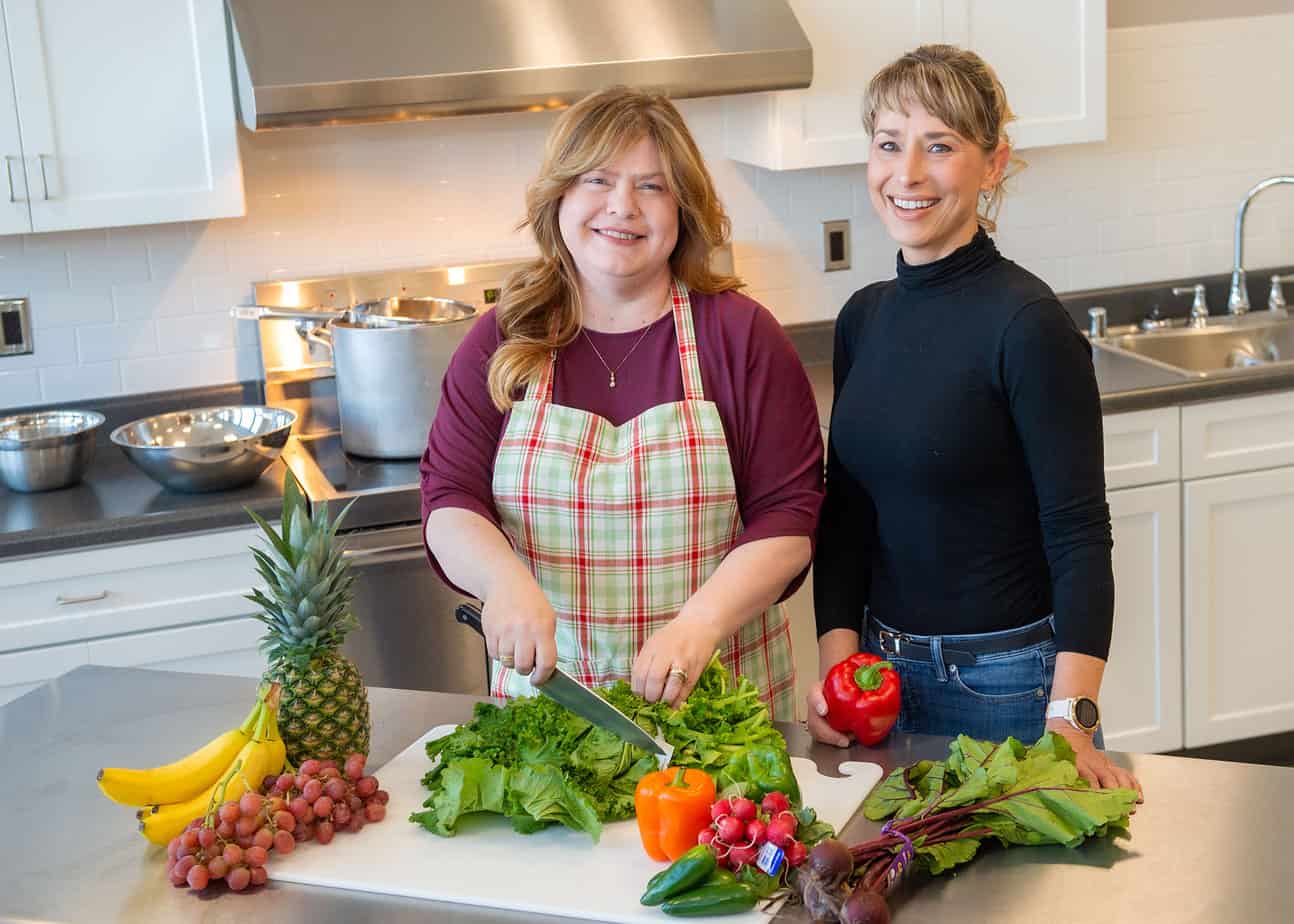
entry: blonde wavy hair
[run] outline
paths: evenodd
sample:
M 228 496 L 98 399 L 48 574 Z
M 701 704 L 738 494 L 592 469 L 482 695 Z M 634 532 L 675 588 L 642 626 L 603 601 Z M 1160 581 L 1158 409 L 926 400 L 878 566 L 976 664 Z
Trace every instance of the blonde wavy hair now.
M 517 229 L 530 227 L 542 256 L 512 274 L 505 283 L 494 312 L 503 338 L 488 367 L 488 388 L 493 403 L 504 412 L 512 406 L 515 394 L 540 376 L 551 354 L 573 340 L 580 331 L 582 314 L 575 263 L 560 233 L 558 215 L 562 196 L 583 173 L 605 166 L 644 137 L 650 137 L 659 149 L 666 185 L 679 203 L 678 241 L 668 260 L 673 274 L 694 291 L 708 295 L 740 287 L 741 280 L 711 271 L 711 252 L 728 239 L 731 226 L 697 146 L 676 107 L 663 95 L 618 85 L 586 96 L 562 113 L 549 135 L 539 176 L 526 190 L 526 216 Z
M 863 124 L 869 135 L 874 133 L 877 113 L 884 110 L 906 113 L 909 102 L 918 103 L 960 135 L 990 154 L 1001 144 L 1011 145 L 1005 126 L 1016 118 L 1008 103 L 1003 85 L 991 67 L 976 53 L 946 44 L 931 44 L 918 47 L 885 67 L 872 78 L 865 93 L 862 112 Z M 1027 165 L 1013 154 L 1004 173 L 995 187 L 982 195 L 976 218 L 980 227 L 989 232 L 995 231 L 1007 180 Z

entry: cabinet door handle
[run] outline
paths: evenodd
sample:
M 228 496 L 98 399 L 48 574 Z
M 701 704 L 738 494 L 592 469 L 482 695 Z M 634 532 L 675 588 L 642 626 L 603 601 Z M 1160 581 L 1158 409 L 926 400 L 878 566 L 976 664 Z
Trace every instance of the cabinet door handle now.
M 393 561 L 418 557 L 424 553 L 421 543 L 403 544 L 362 549 L 345 549 L 342 553 L 343 559 L 358 564 L 377 559 Z
M 43 189 L 43 197 L 45 201 L 50 200 L 49 187 L 46 173 L 45 160 L 53 155 L 42 154 L 38 154 L 37 157 L 39 165 Z
M 4 158 L 9 190 L 9 203 L 16 203 L 20 200 L 16 196 L 13 177 L 12 162 L 18 158 L 11 155 L 5 155 Z
M 59 606 L 84 603 L 105 599 L 109 594 L 109 590 L 102 590 L 98 592 L 81 595 L 71 595 L 57 594 L 56 601 Z

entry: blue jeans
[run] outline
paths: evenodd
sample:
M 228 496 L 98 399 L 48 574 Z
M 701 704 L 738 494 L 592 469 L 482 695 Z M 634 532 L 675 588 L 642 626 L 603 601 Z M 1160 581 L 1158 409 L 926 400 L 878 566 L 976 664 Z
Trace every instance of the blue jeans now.
M 942 656 L 943 647 L 956 648 L 958 641 L 973 637 L 978 641 L 1020 630 L 964 636 L 910 636 L 933 647 L 930 662 L 886 655 L 880 647 L 877 632 L 881 627 L 876 620 L 868 620 L 865 646 L 868 651 L 888 658 L 900 675 L 902 703 L 897 729 L 902 732 L 952 737 L 962 733 L 977 739 L 1000 741 L 1011 735 L 1027 745 L 1034 743 L 1045 731 L 1045 714 L 1054 677 L 1057 649 L 1052 639 L 1017 649 L 977 655 L 974 665 L 946 664 Z M 1098 748 L 1103 744 L 1099 730 L 1095 742 Z M 1051 616 L 1039 622 L 1051 622 Z

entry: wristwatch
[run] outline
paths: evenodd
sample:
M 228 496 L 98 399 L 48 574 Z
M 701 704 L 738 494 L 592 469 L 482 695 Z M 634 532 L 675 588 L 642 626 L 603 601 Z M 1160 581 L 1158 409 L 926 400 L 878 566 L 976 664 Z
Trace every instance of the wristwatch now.
M 1096 702 L 1090 698 L 1083 696 L 1050 701 L 1046 711 L 1046 719 L 1060 718 L 1065 720 L 1075 728 L 1088 734 L 1093 734 L 1100 725 L 1100 711 Z

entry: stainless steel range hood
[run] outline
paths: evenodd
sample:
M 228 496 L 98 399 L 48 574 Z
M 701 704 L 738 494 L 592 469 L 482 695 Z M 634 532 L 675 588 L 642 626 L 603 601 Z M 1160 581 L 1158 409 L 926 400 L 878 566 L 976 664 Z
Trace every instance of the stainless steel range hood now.
M 807 87 L 812 77 L 812 50 L 786 0 L 640 0 L 628 5 L 598 0 L 281 0 L 229 0 L 242 121 L 254 130 L 559 108 L 596 89 L 619 83 L 660 89 L 677 98 Z

